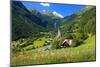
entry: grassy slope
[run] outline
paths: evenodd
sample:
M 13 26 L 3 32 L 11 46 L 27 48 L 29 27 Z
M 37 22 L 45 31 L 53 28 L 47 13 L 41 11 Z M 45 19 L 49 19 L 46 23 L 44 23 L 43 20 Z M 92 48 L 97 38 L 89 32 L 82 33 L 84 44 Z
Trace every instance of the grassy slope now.
M 41 38 L 41 40 L 37 39 L 39 40 L 34 41 L 33 45 L 35 46 L 33 47 L 42 47 L 44 45 L 45 41 L 47 41 L 51 38 Z
M 34 43 L 29 45 L 25 47 L 24 46 L 24 50 L 32 49 L 34 47 L 35 48 L 39 48 L 44 46 L 45 41 L 47 41 L 51 38 L 41 38 L 36 40 L 33 42 Z M 41 40 L 40 41 L 40 39 L 41 39 Z
M 81 46 L 73 48 L 65 48 L 54 50 L 50 50 L 42 52 L 32 51 L 23 52 L 17 53 L 13 55 L 12 56 L 12 64 L 17 65 L 21 65 L 25 64 L 23 65 L 30 64 L 43 64 L 56 63 L 71 62 L 87 61 L 95 61 L 96 58 L 95 53 L 95 44 L 96 46 L 95 41 L 95 36 L 91 37 L 90 37 L 84 42 L 85 43 L 81 45 Z

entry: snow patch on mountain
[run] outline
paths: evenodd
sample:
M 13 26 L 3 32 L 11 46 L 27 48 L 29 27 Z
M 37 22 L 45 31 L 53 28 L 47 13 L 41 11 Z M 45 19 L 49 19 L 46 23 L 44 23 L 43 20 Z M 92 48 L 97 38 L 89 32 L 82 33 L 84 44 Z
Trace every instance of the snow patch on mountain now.
M 52 14 L 61 18 L 64 18 L 62 15 L 55 11 L 51 13 L 54 13 Z

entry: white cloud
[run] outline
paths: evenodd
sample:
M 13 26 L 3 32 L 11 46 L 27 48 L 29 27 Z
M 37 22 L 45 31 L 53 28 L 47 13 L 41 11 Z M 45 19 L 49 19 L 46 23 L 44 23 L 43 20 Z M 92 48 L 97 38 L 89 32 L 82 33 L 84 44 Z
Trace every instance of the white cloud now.
M 50 4 L 48 3 L 40 3 L 40 5 L 44 6 L 48 6 L 49 8 Z
M 55 11 L 51 13 L 53 13 L 56 17 L 57 16 L 61 18 L 63 18 L 63 16 Z

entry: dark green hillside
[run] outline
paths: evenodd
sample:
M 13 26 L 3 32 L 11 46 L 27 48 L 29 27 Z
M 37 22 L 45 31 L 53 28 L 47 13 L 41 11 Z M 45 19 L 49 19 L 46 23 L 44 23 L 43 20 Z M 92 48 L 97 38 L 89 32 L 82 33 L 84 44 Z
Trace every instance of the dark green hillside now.
M 91 7 L 91 8 L 88 8 L 89 10 L 85 11 L 85 13 L 82 14 L 82 16 L 80 17 L 80 22 L 79 22 L 79 25 L 80 26 L 79 29 L 80 29 L 80 31 L 82 31 L 82 32 L 86 32 L 86 33 L 92 33 L 92 34 L 95 34 L 96 23 L 95 23 L 96 22 L 96 7 Z M 81 28 L 82 27 L 82 28 Z
M 38 25 L 33 21 L 26 16 L 31 14 L 30 13 L 24 6 L 21 2 L 19 2 L 13 1 L 12 4 L 12 14 L 13 12 L 12 17 L 12 40 L 15 40 L 21 37 L 25 37 L 30 36 L 34 33 L 39 32 L 37 31 L 42 31 L 43 27 L 42 27 Z
M 64 18 L 67 18 L 63 20 L 65 21 L 61 22 L 61 27 L 62 31 L 66 32 L 65 31 L 71 32 L 75 32 L 86 33 L 90 33 L 95 34 L 95 30 L 96 24 L 95 26 L 96 18 L 96 9 L 95 8 L 97 7 L 92 6 L 90 9 L 89 7 L 87 8 L 88 7 L 84 8 L 84 9 L 81 13 L 81 11 L 76 13 L 73 15 L 66 17 Z M 75 17 L 74 18 L 74 16 L 75 16 Z M 68 20 L 66 20 L 66 19 L 67 19 Z
M 17 1 L 13 1 L 12 4 L 12 39 L 15 40 L 20 38 L 23 37 L 31 36 L 32 34 L 38 32 L 39 34 L 40 31 L 49 31 L 54 29 L 54 24 L 57 23 L 58 25 L 58 21 L 60 20 L 60 17 L 55 16 L 51 13 L 50 12 L 46 13 L 45 14 L 38 11 L 34 8 L 32 9 L 26 8 L 21 2 Z M 45 27 L 45 30 L 44 29 Z
M 62 22 L 60 22 L 60 27 L 62 31 L 62 33 L 71 32 L 72 32 L 72 28 L 75 23 L 78 23 L 76 22 L 77 20 L 77 15 L 76 14 L 72 14 L 72 15 L 64 17 L 62 20 Z

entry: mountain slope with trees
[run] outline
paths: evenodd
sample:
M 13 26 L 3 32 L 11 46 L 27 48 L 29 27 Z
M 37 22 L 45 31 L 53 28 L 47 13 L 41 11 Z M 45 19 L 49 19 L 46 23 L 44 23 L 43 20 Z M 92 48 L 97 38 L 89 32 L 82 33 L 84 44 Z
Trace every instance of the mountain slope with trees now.
M 31 11 L 27 8 L 19 1 L 13 1 L 12 4 L 12 40 L 15 40 L 20 38 L 23 37 L 31 36 L 32 34 L 37 33 L 43 31 L 48 31 L 53 30 L 54 26 L 54 23 L 58 21 L 55 20 L 60 20 L 60 17 L 59 17 L 52 15 L 43 14 L 36 10 L 35 9 Z
M 86 33 L 90 33 L 95 34 L 96 22 L 95 24 L 96 20 L 96 7 L 94 6 L 89 6 L 91 7 L 87 6 L 89 7 L 87 9 L 87 7 L 83 9 L 85 10 L 83 10 L 71 15 L 64 18 L 63 22 L 61 22 L 61 26 L 59 27 L 63 30 L 61 31 L 75 32 Z

